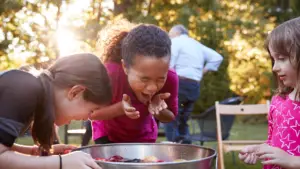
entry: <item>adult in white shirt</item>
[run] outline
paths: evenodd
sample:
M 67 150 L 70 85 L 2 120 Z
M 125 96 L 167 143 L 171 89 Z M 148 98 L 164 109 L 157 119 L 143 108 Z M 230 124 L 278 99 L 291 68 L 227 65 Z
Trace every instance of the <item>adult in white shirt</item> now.
M 170 68 L 175 70 L 179 77 L 178 109 L 178 115 L 175 121 L 165 124 L 165 130 L 166 136 L 168 141 L 177 142 L 188 144 L 192 142 L 189 138 L 189 128 L 187 122 L 191 112 L 193 111 L 193 107 L 195 102 L 198 98 L 200 94 L 200 82 L 204 74 L 209 71 L 217 71 L 219 67 L 223 60 L 222 56 L 212 49 L 205 46 L 199 42 L 188 36 L 188 32 L 186 28 L 182 25 L 176 25 L 170 30 L 169 35 L 172 41 L 171 52 L 171 57 Z

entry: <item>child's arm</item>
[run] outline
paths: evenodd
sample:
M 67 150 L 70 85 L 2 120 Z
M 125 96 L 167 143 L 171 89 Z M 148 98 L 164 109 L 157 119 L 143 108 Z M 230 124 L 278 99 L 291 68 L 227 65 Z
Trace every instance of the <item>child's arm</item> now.
M 114 118 L 122 115 L 126 115 L 128 117 L 132 119 L 136 119 L 140 117 L 140 113 L 131 105 L 131 100 L 129 96 L 125 94 L 123 94 L 123 96 L 122 101 L 107 107 L 101 109 L 91 115 L 90 119 L 95 120 L 106 120 Z
M 279 148 L 270 146 L 267 144 L 262 144 L 260 145 L 253 145 L 245 147 L 239 154 L 239 158 L 243 161 L 248 164 L 256 164 L 257 160 L 261 160 L 263 165 L 278 165 L 282 167 L 282 168 L 291 169 L 299 169 L 300 167 L 300 157 L 298 156 L 293 156 L 289 154 L 283 150 Z
M 122 102 L 117 102 L 117 103 L 107 106 L 95 111 L 90 115 L 90 119 L 93 120 L 107 120 L 112 119 L 119 116 L 124 115 L 125 113 L 122 106 Z
M 170 122 L 174 120 L 178 113 L 178 90 L 179 82 L 177 74 L 174 72 L 169 72 L 169 74 L 166 82 L 168 87 L 169 96 L 164 94 L 165 96 L 165 98 L 163 98 L 165 104 L 166 104 L 162 110 L 157 114 L 159 115 L 154 115 L 154 117 L 158 119 L 161 122 L 165 123 Z
M 175 118 L 174 113 L 168 109 L 164 109 L 160 111 L 158 115 L 155 114 L 154 117 L 160 121 L 160 122 L 165 123 L 173 121 Z
M 238 156 L 240 160 L 247 164 L 251 164 L 253 165 L 257 163 L 258 157 L 255 153 L 259 151 L 259 147 L 263 145 L 263 144 L 260 145 L 252 145 L 246 146 L 240 151 Z
M 290 162 L 291 167 L 285 167 L 288 169 L 299 169 L 300 167 L 300 157 L 298 156 L 293 156 L 288 159 L 290 159 L 289 163 Z
M 294 156 L 293 156 L 289 154 L 283 150 L 279 148 L 270 146 L 266 144 L 264 144 L 260 146 L 258 152 L 256 153 L 260 160 L 262 160 L 262 164 L 267 165 L 278 165 L 282 167 L 282 168 L 291 169 L 299 169 L 300 167 L 300 157 Z
M 21 153 L 29 155 L 33 155 L 37 156 L 40 155 L 39 151 L 39 147 L 35 145 L 33 146 L 27 146 L 18 144 L 14 144 L 10 149 L 11 151 L 15 151 Z M 52 146 L 53 150 L 53 154 L 65 154 L 65 151 L 70 151 L 77 148 L 77 147 L 70 145 L 60 144 L 56 144 Z
M 60 165 L 60 160 L 59 156 L 56 155 L 44 157 L 29 156 L 18 153 L 13 152 L 15 151 L 10 151 L 10 148 L 5 146 L 4 145 L 0 143 L 0 168 L 11 169 L 42 169 L 40 168 L 47 169 L 58 169 Z M 74 152 L 67 155 L 62 155 L 62 168 L 82 169 L 83 168 L 101 169 L 95 162 L 91 157 L 84 153 L 77 151 L 79 152 Z
M 170 93 L 160 93 L 162 94 L 155 95 L 152 99 L 148 107 L 149 112 L 157 119 L 161 122 L 165 123 L 170 122 L 175 119 L 175 116 L 173 112 L 169 109 L 167 103 L 166 104 L 165 100 L 171 97 Z
M 38 146 L 28 146 L 16 144 L 14 144 L 10 149 L 11 151 L 15 151 L 21 153 L 29 155 L 38 155 Z
M 0 168 L 13 169 L 39 169 L 41 168 L 46 169 L 59 168 L 59 158 L 58 156 L 40 157 L 24 156 L 26 155 L 19 154 L 12 151 L 6 151 L 0 154 Z

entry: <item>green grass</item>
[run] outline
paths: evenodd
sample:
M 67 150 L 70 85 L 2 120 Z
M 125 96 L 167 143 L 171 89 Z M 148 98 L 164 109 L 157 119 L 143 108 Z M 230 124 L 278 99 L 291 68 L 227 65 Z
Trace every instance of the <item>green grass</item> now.
M 228 139 L 234 140 L 238 139 L 253 140 L 265 140 L 267 137 L 267 124 L 245 124 L 235 123 L 232 128 L 230 138 Z M 235 156 L 235 160 L 234 160 L 236 164 L 233 163 L 232 157 L 232 153 L 226 153 L 224 159 L 225 157 L 225 167 L 228 169 L 232 169 L 237 168 L 236 163 L 239 167 L 239 169 L 261 169 L 262 165 L 261 164 L 253 165 L 246 165 L 242 163 L 242 162 L 238 160 L 238 153 L 236 152 L 234 154 Z M 17 143 L 27 145 L 32 145 L 33 143 L 31 137 L 22 137 L 17 140 Z M 69 137 L 69 143 L 75 145 L 80 146 L 81 140 L 79 137 Z M 218 143 L 214 142 L 210 142 L 203 145 L 206 147 L 216 149 Z M 59 128 L 59 133 L 62 143 L 64 142 L 64 127 Z M 70 126 L 70 128 L 79 128 L 81 124 L 80 122 L 72 122 Z M 166 139 L 161 137 L 159 138 L 158 138 L 157 142 L 163 141 Z M 89 144 L 93 144 L 92 140 Z M 194 144 L 198 144 L 200 143 L 196 143 Z

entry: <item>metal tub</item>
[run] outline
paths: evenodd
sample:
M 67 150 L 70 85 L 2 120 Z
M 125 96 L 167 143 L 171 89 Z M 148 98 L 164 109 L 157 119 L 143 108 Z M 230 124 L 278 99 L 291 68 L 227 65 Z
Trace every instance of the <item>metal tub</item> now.
M 88 146 L 77 149 L 74 151 L 82 151 L 89 154 L 94 158 L 108 158 L 115 155 L 119 155 L 125 158 L 133 159 L 137 158 L 142 159 L 147 156 L 155 156 L 157 158 L 168 162 L 154 163 L 130 163 L 112 162 L 108 162 L 96 161 L 103 169 L 210 169 L 213 165 L 214 158 L 216 157 L 216 151 L 212 149 L 194 145 L 177 144 L 169 143 L 119 143 L 117 144 L 109 144 Z M 183 159 L 188 160 L 181 162 L 171 162 L 177 159 Z

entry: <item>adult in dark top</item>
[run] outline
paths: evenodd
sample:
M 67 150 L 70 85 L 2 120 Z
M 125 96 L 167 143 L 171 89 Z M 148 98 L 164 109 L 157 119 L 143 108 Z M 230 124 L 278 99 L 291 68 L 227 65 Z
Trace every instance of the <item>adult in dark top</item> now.
M 59 59 L 49 68 L 36 77 L 27 72 L 16 70 L 12 70 L 1 73 L 0 78 L 0 168 L 13 169 L 54 169 L 65 168 L 80 169 L 89 168 L 98 169 L 100 168 L 94 161 L 91 156 L 81 152 L 76 152 L 65 155 L 54 155 L 62 152 L 63 145 L 56 146 L 52 146 L 53 140 L 54 124 L 60 126 L 68 123 L 72 120 L 80 120 L 87 119 L 92 112 L 110 103 L 111 99 L 111 92 L 109 80 L 106 70 L 102 63 L 95 55 L 83 53 L 63 57 Z M 37 146 L 25 146 L 14 144 L 17 137 L 31 126 L 33 138 Z M 46 155 L 49 157 L 33 157 L 23 154 L 36 155 Z

